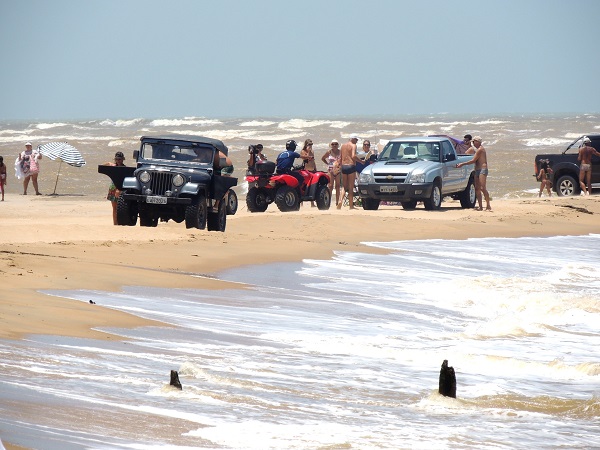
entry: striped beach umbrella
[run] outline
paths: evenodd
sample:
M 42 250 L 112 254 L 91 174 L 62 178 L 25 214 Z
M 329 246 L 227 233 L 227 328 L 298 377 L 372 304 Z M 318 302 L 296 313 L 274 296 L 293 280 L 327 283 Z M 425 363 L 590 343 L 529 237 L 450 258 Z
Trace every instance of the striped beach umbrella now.
M 46 156 L 52 160 L 59 159 L 72 166 L 80 167 L 86 164 L 85 160 L 77 149 L 71 145 L 65 142 L 52 142 L 38 146 L 38 151 L 44 156 Z
M 54 191 L 52 195 L 56 195 L 56 189 L 60 172 L 60 169 L 63 161 L 68 164 L 75 167 L 81 167 L 86 164 L 85 160 L 77 149 L 71 145 L 65 142 L 52 142 L 38 146 L 38 152 L 52 160 L 60 159 L 60 162 L 56 179 Z

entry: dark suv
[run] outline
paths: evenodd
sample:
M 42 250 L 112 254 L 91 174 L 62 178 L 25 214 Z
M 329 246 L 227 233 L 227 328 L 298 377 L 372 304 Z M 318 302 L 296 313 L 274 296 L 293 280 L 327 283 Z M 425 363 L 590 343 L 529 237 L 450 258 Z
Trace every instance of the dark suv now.
M 536 155 L 535 160 L 535 165 L 536 177 L 539 170 L 541 160 L 548 160 L 549 164 L 553 171 L 553 190 L 555 190 L 558 196 L 566 196 L 580 194 L 579 175 L 579 161 L 577 160 L 579 148 L 583 145 L 583 139 L 587 136 L 591 141 L 591 146 L 600 152 L 600 134 L 588 134 L 580 137 L 574 141 L 563 151 L 557 154 L 548 154 Z M 600 188 L 600 158 L 594 155 L 592 158 L 592 176 L 591 180 L 593 188 Z
M 138 165 L 134 168 L 123 168 L 102 166 L 102 173 L 109 175 L 117 187 L 121 184 L 122 190 L 117 207 L 117 225 L 135 226 L 139 215 L 140 226 L 151 227 L 157 226 L 159 219 L 166 222 L 171 219 L 178 223 L 185 221 L 186 227 L 202 229 L 206 228 L 210 231 L 225 231 L 230 189 L 237 184 L 237 178 L 221 175 L 221 168 L 227 166 L 226 159 L 229 149 L 219 140 L 197 136 L 179 135 L 141 136 L 141 147 L 132 154 Z M 121 173 L 122 184 L 118 178 L 117 172 Z

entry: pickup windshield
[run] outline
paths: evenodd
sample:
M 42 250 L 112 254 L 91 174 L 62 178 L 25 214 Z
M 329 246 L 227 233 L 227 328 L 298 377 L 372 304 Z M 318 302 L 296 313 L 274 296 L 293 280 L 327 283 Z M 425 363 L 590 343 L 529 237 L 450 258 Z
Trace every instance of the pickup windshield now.
M 212 147 L 195 144 L 159 142 L 146 142 L 142 144 L 141 157 L 145 159 L 163 160 L 207 164 L 213 164 L 214 150 Z
M 439 142 L 389 142 L 382 151 L 378 159 L 379 160 L 398 161 L 402 161 L 418 159 L 433 161 L 439 161 L 440 149 L 441 146 Z

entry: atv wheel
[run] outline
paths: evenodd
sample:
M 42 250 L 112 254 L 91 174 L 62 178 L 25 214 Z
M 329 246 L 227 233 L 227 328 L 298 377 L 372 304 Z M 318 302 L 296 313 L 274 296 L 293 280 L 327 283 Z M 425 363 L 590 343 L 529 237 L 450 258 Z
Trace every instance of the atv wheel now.
M 327 185 L 324 184 L 317 187 L 316 196 L 316 200 L 317 206 L 319 210 L 329 210 L 331 203 L 331 193 Z
M 227 213 L 227 204 L 222 200 L 219 205 L 218 212 L 209 212 L 207 219 L 207 227 L 208 231 L 217 231 L 224 232 L 226 227 Z
M 237 212 L 238 206 L 238 199 L 236 194 L 231 188 L 228 192 L 227 199 L 227 205 L 226 210 L 228 215 L 233 215 Z
M 125 200 L 123 195 L 118 197 L 117 206 L 117 224 L 124 226 L 135 226 L 137 222 L 137 202 Z
M 192 228 L 205 229 L 206 225 L 207 217 L 207 210 L 206 199 L 205 195 L 202 193 L 197 195 L 197 197 L 192 203 L 186 207 L 185 212 L 185 220 L 186 228 Z
M 285 185 L 278 189 L 276 194 L 275 201 L 280 211 L 285 212 L 293 211 L 299 209 L 300 198 L 297 190 L 289 186 Z
M 254 187 L 248 190 L 246 198 L 246 203 L 247 207 L 250 212 L 265 212 L 268 206 L 267 196 L 264 190 Z

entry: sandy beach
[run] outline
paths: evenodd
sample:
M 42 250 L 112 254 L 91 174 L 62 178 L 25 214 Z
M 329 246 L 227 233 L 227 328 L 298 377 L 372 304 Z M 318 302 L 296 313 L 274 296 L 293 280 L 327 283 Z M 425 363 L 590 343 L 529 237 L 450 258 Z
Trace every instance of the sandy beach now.
M 495 201 L 493 213 L 460 209 L 455 202 L 444 202 L 441 212 L 431 212 L 420 209 L 405 212 L 401 207 L 386 206 L 377 211 L 343 210 L 320 211 L 305 204 L 298 213 L 281 213 L 273 206 L 264 214 L 250 214 L 242 206 L 235 216 L 229 216 L 226 233 L 219 233 L 186 229 L 183 224 L 161 223 L 157 228 L 119 227 L 111 225 L 110 203 L 60 196 L 29 197 L 10 195 L 2 205 L 0 260 L 0 337 L 17 339 L 33 333 L 111 339 L 110 335 L 94 330 L 105 326 L 132 327 L 147 325 L 147 321 L 96 305 L 87 305 L 44 294 L 42 290 L 69 289 L 119 290 L 122 286 L 135 285 L 218 289 L 228 285 L 214 278 L 219 271 L 231 267 L 310 258 L 328 259 L 337 250 L 378 251 L 360 244 L 365 241 L 384 241 L 437 238 L 464 239 L 471 237 L 502 237 L 580 235 L 599 232 L 600 197 L 582 197 Z

